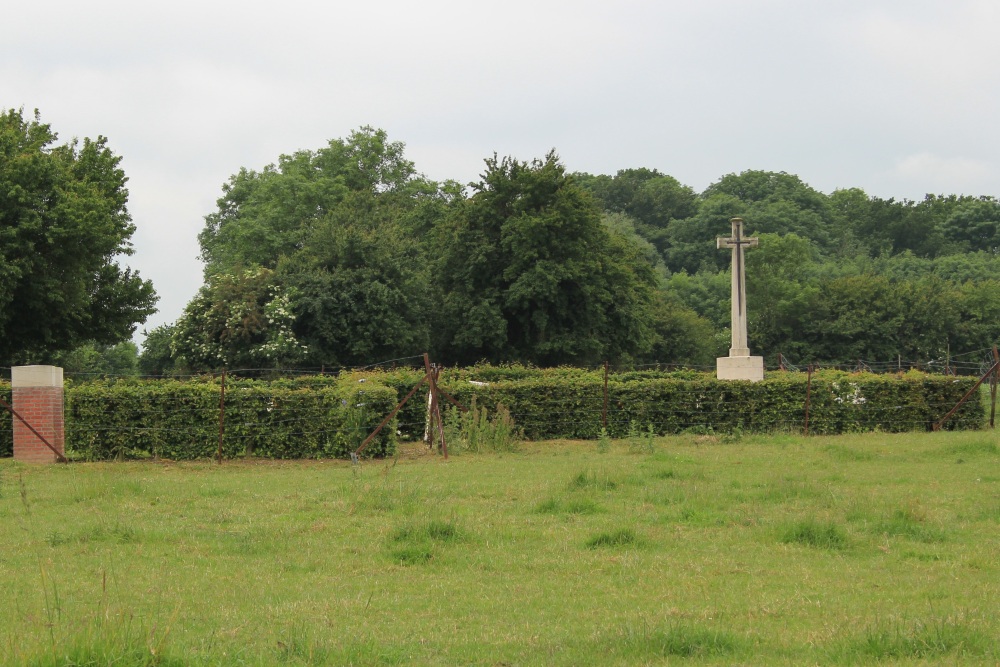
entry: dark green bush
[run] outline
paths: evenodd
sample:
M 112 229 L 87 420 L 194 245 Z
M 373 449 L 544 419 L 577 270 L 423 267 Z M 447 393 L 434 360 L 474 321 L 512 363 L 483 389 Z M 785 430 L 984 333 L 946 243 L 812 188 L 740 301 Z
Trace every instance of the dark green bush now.
M 424 376 L 423 368 L 388 370 L 269 380 L 227 379 L 223 455 L 228 458 L 248 455 L 279 458 L 346 457 Z M 218 449 L 220 379 L 206 376 L 187 380 L 110 380 L 66 385 L 66 448 L 91 459 L 156 456 L 174 459 L 213 457 Z M 807 379 L 804 373 L 773 372 L 761 383 L 720 382 L 710 373 L 646 370 L 609 374 L 606 430 L 611 437 L 624 437 L 635 427 L 661 435 L 684 432 L 743 433 L 803 429 Z M 595 439 L 601 434 L 604 405 L 604 370 L 482 365 L 464 369 L 443 369 L 440 386 L 468 406 L 473 400 L 493 411 L 500 404 L 508 408 L 516 424 L 529 439 L 574 438 Z M 822 371 L 814 374 L 810 391 L 809 432 L 820 434 L 851 432 L 927 430 L 966 394 L 976 379 L 911 373 L 892 375 Z M 393 451 L 396 429 L 410 437 L 422 437 L 426 415 L 426 386 L 420 389 L 364 454 L 378 456 Z M 943 426 L 947 429 L 973 429 L 983 426 L 983 403 L 972 398 Z M 0 410 L 0 457 L 12 454 L 10 415 Z M 10 399 L 10 384 L 0 384 L 0 396 Z
M 293 383 L 240 380 L 226 383 L 222 453 L 225 459 L 248 455 L 271 458 L 347 457 L 392 409 L 396 402 L 395 391 L 368 379 L 347 375 L 318 382 Z M 213 458 L 219 448 L 220 380 L 189 381 L 161 380 L 92 382 L 71 387 L 67 392 L 66 447 L 86 459 L 100 459 L 154 456 L 172 459 Z M 364 452 L 366 456 L 385 455 L 393 450 L 396 431 L 391 423 Z
M 0 408 L 0 457 L 9 457 L 13 455 L 13 445 L 12 416 L 7 410 Z M 11 387 L 9 383 L 5 382 L 0 382 L 0 397 L 9 404 L 11 403 Z
M 760 383 L 718 381 L 711 373 L 689 378 L 684 374 L 666 373 L 661 378 L 641 376 L 624 382 L 613 376 L 608 380 L 607 431 L 611 437 L 625 437 L 633 423 L 661 435 L 699 428 L 719 433 L 800 430 L 804 427 L 807 377 L 804 373 L 773 373 Z M 813 375 L 809 396 L 809 433 L 830 434 L 849 432 L 929 430 L 932 424 L 950 410 L 975 382 L 975 378 L 939 376 L 913 372 L 899 376 L 823 371 Z M 590 371 L 574 375 L 561 369 L 559 374 L 542 373 L 519 380 L 475 385 L 457 375 L 442 375 L 442 386 L 467 405 L 475 394 L 479 403 L 492 409 L 500 403 L 508 407 L 516 423 L 530 439 L 575 438 L 596 439 L 601 432 L 604 407 L 603 373 Z M 983 404 L 974 399 L 967 402 L 943 427 L 947 429 L 981 428 L 984 417 Z

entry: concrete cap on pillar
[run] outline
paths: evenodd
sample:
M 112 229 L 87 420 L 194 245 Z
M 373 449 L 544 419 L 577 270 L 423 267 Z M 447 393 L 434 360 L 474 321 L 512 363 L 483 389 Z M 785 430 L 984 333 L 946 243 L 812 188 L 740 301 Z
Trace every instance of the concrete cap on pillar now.
M 45 365 L 35 365 L 33 366 L 17 366 L 12 368 L 11 383 L 12 388 L 29 387 L 63 387 L 63 368 Z

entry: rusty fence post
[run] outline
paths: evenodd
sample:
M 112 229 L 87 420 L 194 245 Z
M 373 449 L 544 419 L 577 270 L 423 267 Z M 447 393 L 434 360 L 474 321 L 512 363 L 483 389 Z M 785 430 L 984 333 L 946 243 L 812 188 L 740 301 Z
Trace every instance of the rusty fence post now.
M 429 381 L 429 376 L 426 374 L 381 422 L 372 433 L 370 433 L 358 448 L 351 455 L 353 461 L 357 462 L 359 455 L 412 397 L 422 385 Z
M 219 417 L 219 429 L 217 453 L 217 464 L 221 466 L 223 451 L 223 443 L 225 422 L 224 418 L 225 402 L 226 376 L 226 368 L 222 370 L 220 390 Z
M 939 431 L 943 424 L 957 412 L 958 410 L 983 383 L 992 377 L 996 377 L 997 373 L 1000 372 L 1000 360 L 996 360 L 994 364 L 973 386 L 958 402 L 952 409 L 939 420 L 932 425 L 932 431 Z
M 995 419 L 997 396 L 998 383 L 1000 383 L 1000 352 L 995 344 L 992 349 L 994 360 L 994 373 L 990 383 L 991 401 L 990 420 L 989 422 L 990 428 L 995 428 Z
M 608 398 L 608 382 L 609 366 L 608 361 L 605 361 L 603 366 L 604 370 L 603 381 L 603 399 L 602 422 L 602 426 L 606 432 L 607 426 Z
M 809 436 L 809 420 L 810 412 L 811 390 L 811 382 L 813 370 L 812 364 L 809 364 L 807 372 L 807 388 L 805 404 L 804 435 Z

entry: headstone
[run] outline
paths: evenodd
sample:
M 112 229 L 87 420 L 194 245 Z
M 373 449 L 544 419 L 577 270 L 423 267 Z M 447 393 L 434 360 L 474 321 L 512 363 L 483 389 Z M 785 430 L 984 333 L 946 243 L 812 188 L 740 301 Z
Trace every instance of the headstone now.
M 37 463 L 57 462 L 64 453 L 64 417 L 63 368 L 51 366 L 23 366 L 12 368 L 12 408 L 39 434 L 34 433 L 18 419 L 13 419 L 13 450 L 15 460 Z M 52 448 L 45 444 L 38 434 L 46 440 Z
M 717 378 L 724 380 L 741 380 L 758 381 L 763 379 L 764 368 L 763 357 L 750 355 L 747 338 L 745 271 L 744 249 L 758 245 L 758 238 L 743 238 L 743 220 L 739 218 L 731 218 L 732 236 L 728 238 L 717 238 L 717 248 L 722 249 L 726 248 L 732 251 L 731 307 L 732 317 L 732 341 L 728 357 L 717 358 Z

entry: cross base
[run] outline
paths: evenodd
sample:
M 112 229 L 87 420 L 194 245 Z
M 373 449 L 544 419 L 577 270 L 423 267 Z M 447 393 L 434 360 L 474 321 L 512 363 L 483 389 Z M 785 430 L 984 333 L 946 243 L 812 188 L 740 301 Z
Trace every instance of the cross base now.
M 764 374 L 764 367 L 763 356 L 731 356 L 717 358 L 717 379 L 722 380 L 744 380 L 755 382 L 763 380 Z

